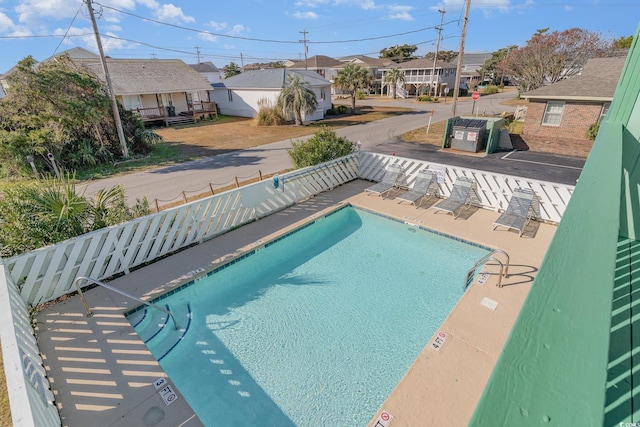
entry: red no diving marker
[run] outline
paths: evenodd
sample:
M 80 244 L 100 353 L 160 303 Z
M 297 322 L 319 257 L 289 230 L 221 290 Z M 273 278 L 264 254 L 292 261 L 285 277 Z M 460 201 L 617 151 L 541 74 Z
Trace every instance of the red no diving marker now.
M 476 91 L 475 90 L 472 94 L 472 100 L 476 101 L 477 100 L 479 99 L 480 95 L 480 93 Z

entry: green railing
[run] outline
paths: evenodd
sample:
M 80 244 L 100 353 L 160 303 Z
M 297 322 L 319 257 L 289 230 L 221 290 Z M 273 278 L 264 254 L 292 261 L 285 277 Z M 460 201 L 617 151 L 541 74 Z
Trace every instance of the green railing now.
M 477 407 L 470 426 L 611 425 L 640 420 L 633 412 L 634 374 L 637 370 L 633 328 L 636 283 L 636 271 L 640 262 L 640 249 L 637 241 L 640 229 L 640 170 L 636 169 L 640 159 L 640 81 L 637 77 L 640 70 L 640 49 L 637 32 L 608 115 L 601 127 L 584 169 L 526 301 Z

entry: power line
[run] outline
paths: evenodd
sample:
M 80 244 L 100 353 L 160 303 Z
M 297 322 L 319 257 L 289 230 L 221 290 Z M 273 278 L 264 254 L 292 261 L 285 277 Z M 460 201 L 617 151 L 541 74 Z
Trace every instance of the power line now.
M 50 56 L 54 56 L 61 45 L 67 36 L 74 22 L 81 10 L 82 9 L 78 9 L 76 13 L 70 23 L 64 35 L 61 39 L 59 43 L 56 47 L 52 55 Z
M 154 23 L 188 31 L 207 35 L 217 37 L 269 43 L 290 44 L 297 44 L 301 41 L 295 40 L 287 40 L 265 39 L 214 33 L 189 27 L 169 23 L 146 17 L 95 2 L 99 5 L 106 9 L 109 9 L 123 14 Z M 330 44 L 347 43 L 367 41 L 396 37 L 425 31 L 436 28 L 438 26 L 432 26 L 393 34 L 367 38 L 344 40 L 306 42 L 310 44 Z M 459 22 L 456 20 L 445 23 L 444 25 Z

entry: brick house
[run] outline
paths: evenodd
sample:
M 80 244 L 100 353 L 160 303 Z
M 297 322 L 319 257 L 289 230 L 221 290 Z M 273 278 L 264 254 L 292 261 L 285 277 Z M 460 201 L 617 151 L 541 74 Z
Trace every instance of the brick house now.
M 529 101 L 522 134 L 522 138 L 530 150 L 582 157 L 587 157 L 591 149 L 593 142 L 586 137 L 590 126 L 603 120 L 608 110 L 624 65 L 626 57 L 589 58 L 580 75 L 547 86 L 523 93 L 522 97 Z

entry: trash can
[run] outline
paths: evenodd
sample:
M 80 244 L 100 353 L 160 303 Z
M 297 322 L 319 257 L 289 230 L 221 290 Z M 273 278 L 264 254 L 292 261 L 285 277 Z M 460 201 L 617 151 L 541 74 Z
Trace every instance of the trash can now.
M 171 105 L 166 107 L 167 109 L 167 115 L 170 117 L 175 117 L 176 115 L 175 106 Z
M 452 130 L 451 141 L 450 148 L 464 151 L 477 152 L 483 150 L 486 145 L 486 129 L 487 121 L 485 120 L 473 119 L 459 119 L 454 124 Z

